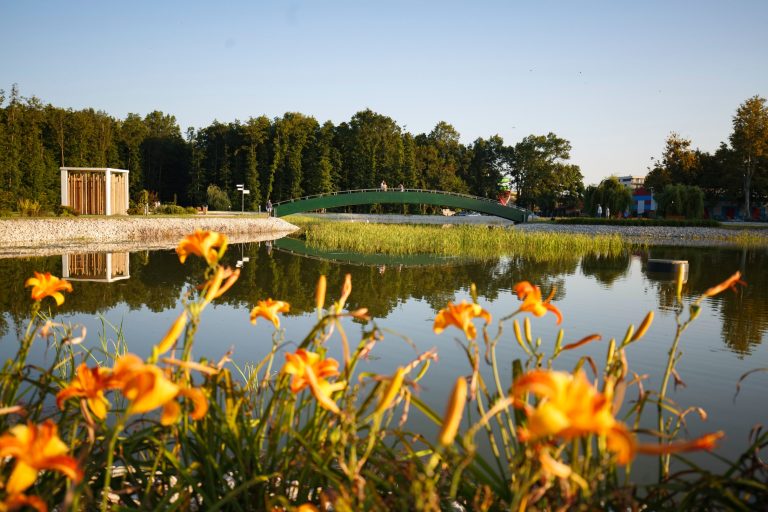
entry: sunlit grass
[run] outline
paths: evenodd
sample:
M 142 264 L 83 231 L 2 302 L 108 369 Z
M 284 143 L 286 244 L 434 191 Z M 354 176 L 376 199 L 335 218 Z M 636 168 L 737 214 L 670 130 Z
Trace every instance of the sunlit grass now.
M 328 222 L 298 216 L 289 218 L 290 222 L 303 228 L 302 235 L 308 245 L 325 250 L 338 250 L 370 254 L 411 255 L 418 254 L 430 254 L 442 256 L 460 256 L 478 259 L 492 259 L 507 255 L 523 255 L 539 260 L 559 260 L 594 254 L 617 256 L 634 246 L 616 234 L 592 235 L 517 231 L 513 228 L 450 224 L 445 226 Z

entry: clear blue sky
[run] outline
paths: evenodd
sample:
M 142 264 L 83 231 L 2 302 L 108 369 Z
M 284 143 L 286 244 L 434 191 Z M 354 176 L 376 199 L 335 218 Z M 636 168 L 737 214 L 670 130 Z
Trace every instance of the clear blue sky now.
M 338 124 L 365 107 L 389 116 L 412 133 L 429 132 L 439 120 L 450 122 L 466 142 L 499 133 L 509 145 L 527 135 L 553 132 L 573 143 L 572 161 L 580 166 L 588 184 L 611 174 L 645 174 L 651 157 L 660 155 L 667 135 L 674 130 L 709 152 L 729 137 L 732 116 L 740 103 L 754 95 L 768 96 L 768 1 L 473 1 L 220 1 L 76 1 L 0 0 L 0 89 L 18 82 L 22 96 L 34 95 L 59 107 L 92 107 L 122 118 L 129 112 L 144 114 L 156 109 L 175 115 L 182 129 L 205 126 L 215 119 L 226 122 L 265 114 L 271 118 L 293 110 Z

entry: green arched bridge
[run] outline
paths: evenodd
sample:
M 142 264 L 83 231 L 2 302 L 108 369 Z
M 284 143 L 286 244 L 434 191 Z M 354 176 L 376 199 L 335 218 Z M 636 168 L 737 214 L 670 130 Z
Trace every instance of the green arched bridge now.
M 329 193 L 310 196 L 273 203 L 274 216 L 280 217 L 298 213 L 323 209 L 366 204 L 422 204 L 470 210 L 518 222 L 526 222 L 531 211 L 511 205 L 505 206 L 497 200 L 450 192 L 416 189 L 391 189 L 386 191 L 379 189 L 362 189 Z

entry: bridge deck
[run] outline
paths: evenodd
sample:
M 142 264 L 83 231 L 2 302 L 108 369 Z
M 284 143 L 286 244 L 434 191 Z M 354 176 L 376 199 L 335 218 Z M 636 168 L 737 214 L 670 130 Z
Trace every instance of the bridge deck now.
M 380 189 L 361 189 L 309 196 L 275 203 L 273 207 L 275 216 L 281 217 L 292 214 L 315 210 L 365 204 L 422 204 L 471 210 L 503 218 L 517 222 L 527 222 L 530 211 L 513 205 L 505 206 L 496 200 L 456 193 L 420 189 L 390 190 L 384 191 Z

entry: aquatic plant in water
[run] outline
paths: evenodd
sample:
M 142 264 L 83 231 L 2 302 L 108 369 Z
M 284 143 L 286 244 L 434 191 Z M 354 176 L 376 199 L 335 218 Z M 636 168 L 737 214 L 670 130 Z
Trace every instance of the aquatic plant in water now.
M 208 265 L 198 285 L 190 287 L 183 299 L 184 309 L 146 359 L 126 351 L 127 342 L 101 352 L 86 350 L 68 326 L 53 323 L 40 312 L 40 302 L 64 290 L 75 293 L 68 282 L 49 276 L 31 278 L 32 316 L 16 358 L 2 366 L 0 397 L 0 510 L 34 509 L 111 510 L 445 510 L 460 507 L 476 510 L 672 508 L 705 502 L 740 508 L 758 507 L 766 501 L 765 468 L 749 457 L 768 446 L 768 435 L 757 433 L 748 451 L 719 476 L 688 464 L 684 477 L 670 472 L 672 455 L 714 448 L 722 431 L 687 440 L 679 434 L 686 413 L 666 398 L 667 384 L 676 374 L 680 336 L 699 313 L 701 300 L 743 285 L 739 274 L 709 289 L 685 310 L 678 284 L 678 324 L 663 381 L 657 393 L 648 393 L 642 378 L 630 371 L 625 349 L 640 342 L 654 321 L 651 311 L 636 330 L 631 325 L 622 340 L 610 339 L 604 362 L 583 356 L 570 372 L 554 368 L 558 356 L 602 339 L 596 332 L 567 344 L 561 329 L 550 351 L 534 333 L 531 317 L 560 322 L 563 313 L 533 283 L 521 282 L 514 288 L 521 303 L 493 327 L 491 315 L 478 304 L 474 285 L 471 302 L 449 303 L 434 317 L 434 333 L 455 333 L 468 361 L 465 374 L 457 375 L 443 415 L 433 410 L 419 397 L 419 382 L 438 359 L 435 349 L 408 357 L 389 375 L 359 369 L 386 336 L 363 307 L 350 312 L 345 308 L 354 286 L 347 275 L 335 300 L 327 304 L 328 282 L 320 275 L 315 290 L 316 324 L 301 341 L 287 343 L 277 315 L 290 311 L 287 301 L 257 298 L 249 317 L 269 319 L 275 326 L 269 355 L 245 368 L 236 367 L 226 352 L 218 362 L 193 359 L 194 337 L 207 307 L 236 284 L 240 272 L 220 265 L 227 238 L 217 233 L 198 232 L 184 239 L 177 250 L 182 263 L 190 254 L 203 258 Z M 631 465 L 638 456 L 659 457 L 659 482 L 641 487 L 633 483 Z M 512 361 L 513 379 L 504 383 L 496 353 L 498 343 L 517 343 L 524 357 Z M 47 368 L 26 362 L 30 344 L 48 340 L 53 356 Z M 407 418 L 418 413 L 434 424 L 433 432 L 413 432 Z M 657 414 L 658 431 L 640 429 L 640 417 L 649 410 Z M 364 326 L 356 342 L 347 333 L 351 321 Z M 327 354 L 337 344 L 341 361 Z M 479 450 L 481 435 L 490 450 Z M 637 400 L 625 400 L 634 388 Z M 503 328 L 511 321 L 511 334 Z

